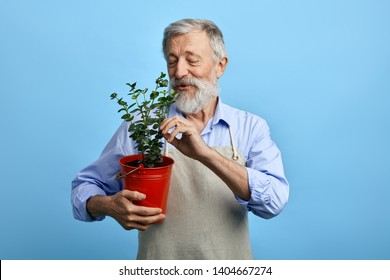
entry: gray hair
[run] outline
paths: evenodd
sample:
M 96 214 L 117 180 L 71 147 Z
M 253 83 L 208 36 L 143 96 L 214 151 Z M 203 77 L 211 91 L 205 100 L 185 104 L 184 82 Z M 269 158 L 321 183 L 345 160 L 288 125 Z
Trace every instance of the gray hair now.
M 222 33 L 218 27 L 210 20 L 198 19 L 184 19 L 171 23 L 164 31 L 164 35 L 162 43 L 163 52 L 165 59 L 167 59 L 166 46 L 167 42 L 171 39 L 176 36 L 185 34 L 192 31 L 206 31 L 207 34 L 210 40 L 210 46 L 213 51 L 213 58 L 215 62 L 216 62 L 227 56 L 224 42 Z

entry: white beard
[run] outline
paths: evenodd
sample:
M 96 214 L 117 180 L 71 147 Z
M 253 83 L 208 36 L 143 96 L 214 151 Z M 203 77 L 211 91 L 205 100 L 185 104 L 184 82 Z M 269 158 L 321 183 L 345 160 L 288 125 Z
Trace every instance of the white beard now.
M 193 95 L 187 91 L 177 91 L 176 100 L 175 102 L 176 108 L 185 114 L 195 114 L 201 111 L 214 97 L 218 97 L 219 93 L 217 79 L 214 75 L 211 80 L 205 80 L 199 79 L 192 77 L 185 77 L 180 79 L 172 78 L 170 82 L 170 88 L 174 88 L 180 85 L 191 85 L 197 89 Z

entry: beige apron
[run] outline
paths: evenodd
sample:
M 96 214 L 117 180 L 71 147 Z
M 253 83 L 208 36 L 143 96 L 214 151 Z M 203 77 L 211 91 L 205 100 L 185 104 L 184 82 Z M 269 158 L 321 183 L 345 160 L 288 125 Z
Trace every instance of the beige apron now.
M 168 152 L 175 162 L 172 174 L 167 206 L 166 218 L 163 223 L 153 225 L 147 230 L 138 234 L 139 238 L 138 259 L 252 259 L 252 255 L 249 238 L 247 210 L 237 202 L 232 192 L 222 180 L 210 170 L 199 162 L 187 157 L 177 150 L 173 149 Z M 232 133 L 229 129 L 232 142 L 232 147 L 213 147 L 217 152 L 230 159 L 234 158 L 239 164 L 244 165 L 244 158 L 238 154 L 235 147 Z

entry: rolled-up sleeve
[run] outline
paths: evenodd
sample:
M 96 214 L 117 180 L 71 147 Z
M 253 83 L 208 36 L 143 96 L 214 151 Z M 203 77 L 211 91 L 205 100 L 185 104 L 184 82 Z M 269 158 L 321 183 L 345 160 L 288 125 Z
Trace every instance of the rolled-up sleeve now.
M 73 215 L 77 220 L 86 221 L 86 222 L 99 221 L 103 220 L 105 218 L 104 216 L 93 218 L 88 212 L 86 206 L 88 199 L 94 196 L 99 195 L 105 196 L 106 194 L 102 189 L 95 185 L 91 183 L 84 182 L 74 187 L 71 194 Z
M 285 175 L 280 151 L 271 138 L 269 128 L 265 121 L 257 125 L 254 130 L 257 135 L 247 157 L 246 166 L 248 177 L 248 183 L 251 194 L 251 197 L 249 201 L 242 200 L 241 198 L 237 197 L 238 202 L 246 207 L 256 215 L 266 219 L 272 218 L 280 213 L 287 203 L 289 194 L 289 185 Z

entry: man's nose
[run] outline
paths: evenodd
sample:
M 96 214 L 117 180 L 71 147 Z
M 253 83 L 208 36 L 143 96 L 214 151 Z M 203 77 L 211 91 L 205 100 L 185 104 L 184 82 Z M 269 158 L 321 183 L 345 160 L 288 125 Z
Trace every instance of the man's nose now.
M 175 73 L 175 77 L 179 79 L 184 77 L 188 75 L 188 65 L 185 61 L 181 60 L 179 60 L 177 64 Z

